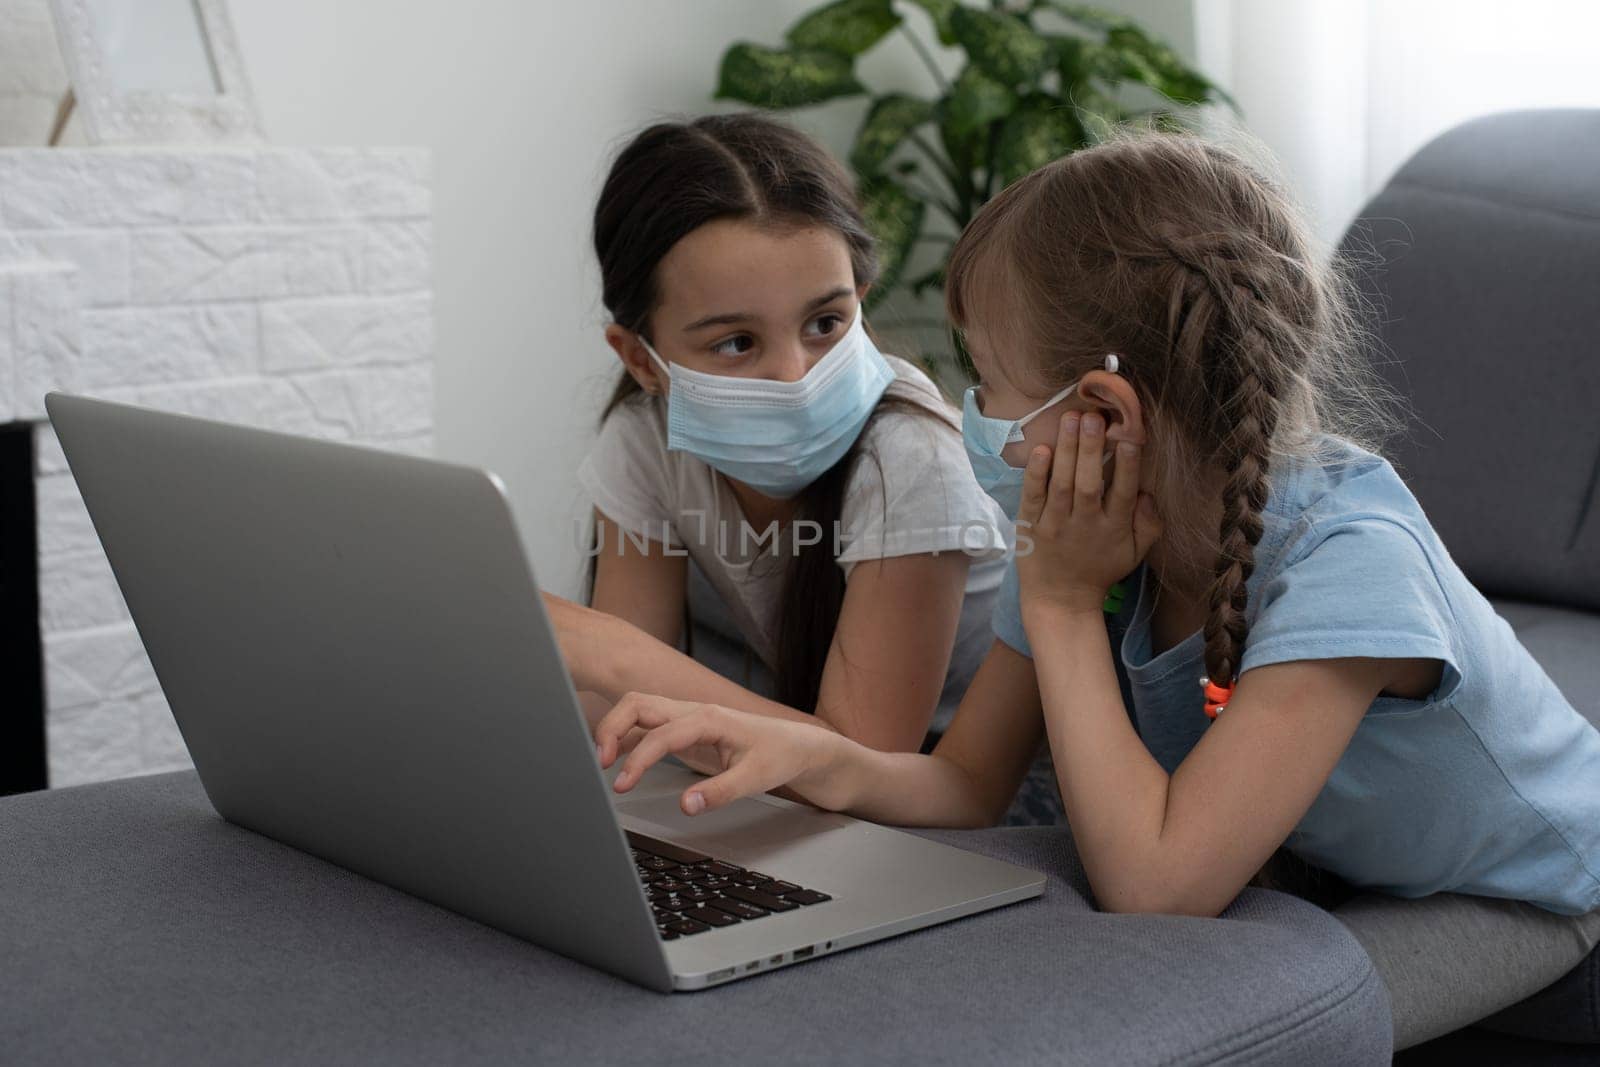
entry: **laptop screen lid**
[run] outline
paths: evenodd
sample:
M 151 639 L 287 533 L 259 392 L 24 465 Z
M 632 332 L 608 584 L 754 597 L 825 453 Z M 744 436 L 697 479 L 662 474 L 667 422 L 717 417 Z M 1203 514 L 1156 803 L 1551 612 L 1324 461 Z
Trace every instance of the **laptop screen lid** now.
M 207 794 L 222 817 L 652 989 L 671 989 L 670 972 L 505 496 L 491 474 L 465 467 L 52 393 L 46 408 Z

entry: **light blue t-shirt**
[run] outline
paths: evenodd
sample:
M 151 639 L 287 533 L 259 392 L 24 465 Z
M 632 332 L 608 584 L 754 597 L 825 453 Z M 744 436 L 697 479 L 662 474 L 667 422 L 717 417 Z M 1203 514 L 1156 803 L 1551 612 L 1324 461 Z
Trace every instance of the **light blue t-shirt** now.
M 1407 898 L 1443 891 L 1524 900 L 1567 915 L 1600 909 L 1600 733 L 1572 707 L 1504 621 L 1458 569 L 1408 489 L 1386 460 L 1340 439 L 1326 437 L 1320 459 L 1288 463 L 1275 472 L 1249 587 L 1248 631 L 1241 672 L 1278 662 L 1346 657 L 1429 658 L 1444 662 L 1441 684 L 1426 700 L 1381 697 L 1371 706 L 1321 793 L 1285 843 L 1293 852 L 1353 884 Z M 1208 727 L 1198 680 L 1204 672 L 1201 632 L 1158 655 L 1151 655 L 1152 595 L 1142 565 L 1128 581 L 1129 597 L 1109 625 L 1124 702 L 1143 742 L 1165 770 L 1172 773 Z M 994 620 L 996 636 L 1023 654 L 1032 655 L 1020 619 L 1016 570 L 1012 565 L 1000 590 Z

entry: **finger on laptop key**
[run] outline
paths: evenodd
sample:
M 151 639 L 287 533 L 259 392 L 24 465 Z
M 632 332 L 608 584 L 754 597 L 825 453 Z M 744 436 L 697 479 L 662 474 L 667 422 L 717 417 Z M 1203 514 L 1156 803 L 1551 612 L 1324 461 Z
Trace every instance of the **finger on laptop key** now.
M 715 724 L 703 716 L 673 719 L 651 729 L 650 733 L 641 739 L 624 761 L 622 769 L 614 780 L 614 788 L 620 792 L 625 792 L 638 782 L 646 771 L 668 755 L 702 744 L 714 743 L 719 739 L 715 731 Z M 733 772 L 726 771 L 717 778 L 725 777 Z

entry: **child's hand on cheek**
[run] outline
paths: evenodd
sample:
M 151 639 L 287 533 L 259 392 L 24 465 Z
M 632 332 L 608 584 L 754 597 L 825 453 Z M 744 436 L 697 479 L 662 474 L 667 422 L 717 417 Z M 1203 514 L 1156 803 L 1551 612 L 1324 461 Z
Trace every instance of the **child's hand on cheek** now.
M 1100 414 L 1072 412 L 1062 418 L 1056 448 L 1036 447 L 1029 456 L 1018 518 L 1017 564 L 1024 620 L 1039 609 L 1099 613 L 1110 586 L 1132 572 L 1161 534 L 1162 525 L 1150 496 L 1139 492 L 1141 446 L 1132 442 L 1108 443 Z M 1102 474 L 1109 443 L 1117 449 L 1112 483 L 1107 491 Z

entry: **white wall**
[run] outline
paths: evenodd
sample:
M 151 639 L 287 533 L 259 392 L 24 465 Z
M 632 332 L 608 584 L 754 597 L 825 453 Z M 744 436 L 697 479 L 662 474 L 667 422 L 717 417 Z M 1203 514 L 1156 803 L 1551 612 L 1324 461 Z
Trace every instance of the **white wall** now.
M 1470 117 L 1516 108 L 1600 106 L 1600 87 L 1593 75 L 1596 37 L 1600 35 L 1600 5 L 1587 0 L 1524 0 L 1515 6 L 1481 0 L 1194 0 L 1198 62 L 1238 97 L 1247 129 L 1277 156 L 1290 183 L 1325 242 L 1336 242 L 1364 203 L 1429 139 Z
M 1515 108 L 1540 107 L 1600 107 L 1600 83 L 1595 76 L 1600 30 L 1600 5 L 1588 0 L 1522 0 L 1512 7 L 1493 0 L 1414 0 L 1401 4 L 1371 1 L 1372 68 L 1367 102 L 1372 130 L 1368 155 L 1368 178 L 1373 189 L 1384 183 L 1417 147 L 1443 130 L 1474 116 Z
M 710 111 L 718 58 L 727 43 L 740 38 L 777 44 L 785 27 L 817 0 L 599 0 L 578 4 L 500 0 L 230 0 L 233 16 L 268 135 L 279 144 L 425 145 L 433 150 L 437 357 L 437 443 L 440 456 L 489 467 L 506 479 L 540 580 L 555 591 L 576 592 L 580 566 L 571 520 L 583 512 L 573 478 L 616 364 L 600 335 L 604 317 L 587 229 L 605 166 L 622 140 L 656 116 Z M 888 41 L 868 61 L 872 84 L 924 91 L 924 75 L 905 42 Z M 860 104 L 847 103 L 797 117 L 842 153 L 860 117 Z
M 604 318 L 586 228 L 608 157 L 626 136 L 657 116 L 709 111 L 717 59 L 728 42 L 742 38 L 776 44 L 784 27 L 820 0 L 593 0 L 579 5 L 533 0 L 230 0 L 268 136 L 282 145 L 423 145 L 434 150 L 438 345 L 438 447 L 442 456 L 491 467 L 509 484 L 536 567 L 551 588 L 574 592 L 579 568 L 571 520 L 582 512 L 571 475 L 593 430 L 593 414 L 614 370 L 599 333 Z M 1364 198 L 1426 137 L 1470 113 L 1533 104 L 1598 103 L 1585 53 L 1600 25 L 1600 6 L 1569 0 L 1528 0 L 1511 15 L 1482 1 L 1411 0 L 1403 5 L 1350 0 L 1123 0 L 1107 3 L 1141 20 L 1237 93 L 1249 128 L 1274 152 L 1325 238 L 1335 239 Z M 871 56 L 864 70 L 873 87 L 927 91 L 926 76 L 903 41 L 890 40 Z M 843 153 L 862 111 L 859 102 L 845 102 L 795 115 L 797 122 Z
M 56 116 L 57 109 L 68 82 L 65 66 L 55 42 L 55 32 L 48 0 L 0 0 L 0 146 L 46 144 Z
M 431 450 L 433 403 L 427 159 L 419 150 L 182 148 L 0 149 L 0 422 L 34 422 L 40 635 L 43 648 L 49 783 L 54 787 L 190 766 L 188 755 L 43 406 L 45 393 L 59 390 L 297 434 L 424 454 Z
M 1244 128 L 1270 152 L 1281 175 L 1310 217 L 1321 240 L 1332 245 L 1370 191 L 1366 169 L 1367 69 L 1368 16 L 1365 0 L 1197 0 L 1197 49 L 1201 65 L 1233 94 L 1241 108 Z

